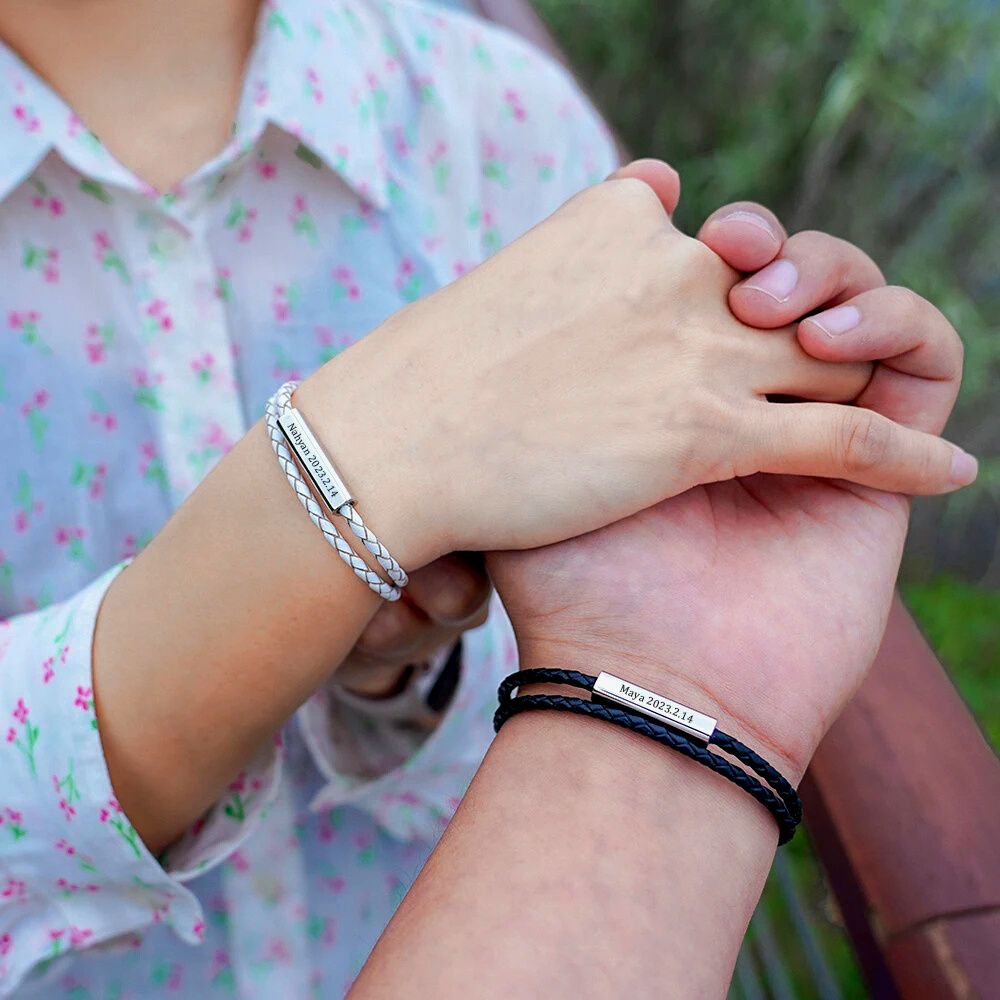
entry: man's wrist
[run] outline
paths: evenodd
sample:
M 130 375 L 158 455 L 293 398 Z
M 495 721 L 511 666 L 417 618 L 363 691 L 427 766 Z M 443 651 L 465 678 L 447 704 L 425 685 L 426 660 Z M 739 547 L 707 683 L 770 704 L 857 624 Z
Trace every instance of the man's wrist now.
M 557 667 L 596 675 L 604 670 L 716 719 L 719 728 L 745 743 L 771 763 L 796 787 L 804 774 L 816 745 L 804 727 L 798 727 L 797 720 L 784 717 L 765 720 L 761 711 L 742 701 L 739 694 L 708 678 L 695 677 L 678 670 L 671 665 L 651 660 L 625 650 L 611 651 L 565 642 L 519 644 L 519 660 L 522 670 L 534 667 Z M 581 697 L 579 689 L 552 686 L 543 692 Z M 539 687 L 525 688 L 525 693 L 543 693 Z

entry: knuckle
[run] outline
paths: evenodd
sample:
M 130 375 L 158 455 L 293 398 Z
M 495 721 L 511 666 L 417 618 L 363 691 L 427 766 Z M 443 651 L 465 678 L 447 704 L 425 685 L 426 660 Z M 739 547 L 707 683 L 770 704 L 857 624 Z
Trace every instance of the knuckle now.
M 376 659 L 385 657 L 411 645 L 413 640 L 412 625 L 409 619 L 399 612 L 396 605 L 382 607 L 363 632 L 355 647 L 358 653 Z
M 662 212 L 662 207 L 658 197 L 652 188 L 642 180 L 632 177 L 622 177 L 609 180 L 598 186 L 604 189 L 607 195 L 614 203 L 619 211 L 635 212 L 638 216 L 656 210 Z
M 440 587 L 434 594 L 432 607 L 428 610 L 433 618 L 441 623 L 456 626 L 461 625 L 465 626 L 481 612 L 489 598 L 490 588 L 486 581 L 468 579 L 466 580 L 454 580 Z
M 847 412 L 841 421 L 839 447 L 845 470 L 854 473 L 868 472 L 885 462 L 889 455 L 892 440 L 892 428 L 890 423 L 872 411 L 855 409 Z
M 925 318 L 925 310 L 929 303 L 907 287 L 898 285 L 889 285 L 879 291 L 879 296 L 883 300 L 898 322 L 910 327 L 917 325 Z

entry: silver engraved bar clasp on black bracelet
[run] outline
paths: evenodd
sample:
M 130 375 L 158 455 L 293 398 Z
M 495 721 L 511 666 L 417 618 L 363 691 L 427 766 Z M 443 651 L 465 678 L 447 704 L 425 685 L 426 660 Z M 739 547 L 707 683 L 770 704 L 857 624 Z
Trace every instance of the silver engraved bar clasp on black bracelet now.
M 710 742 L 717 725 L 716 719 L 607 672 L 601 672 L 595 681 L 592 697 L 596 700 L 617 705 L 645 715 L 680 731 L 706 745 Z

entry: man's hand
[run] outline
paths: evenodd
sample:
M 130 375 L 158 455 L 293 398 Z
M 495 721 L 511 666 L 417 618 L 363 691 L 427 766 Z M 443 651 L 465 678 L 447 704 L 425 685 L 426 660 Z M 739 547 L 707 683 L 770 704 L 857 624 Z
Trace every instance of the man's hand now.
M 740 321 L 765 331 L 788 325 L 826 304 L 848 306 L 834 315 L 834 326 L 858 316 L 857 326 L 833 336 L 825 332 L 823 312 L 799 324 L 798 339 L 803 351 L 821 360 L 866 362 L 885 358 L 859 402 L 922 430 L 940 431 L 940 426 L 924 418 L 928 406 L 947 415 L 957 391 L 961 366 L 961 345 L 947 321 L 927 302 L 905 289 L 886 288 L 879 270 L 867 256 L 849 243 L 821 233 L 802 233 L 789 238 L 772 212 L 751 202 L 736 202 L 717 210 L 702 227 L 697 237 L 737 271 L 754 272 L 730 292 L 730 309 Z M 483 623 L 490 589 L 481 564 L 466 556 L 448 556 L 415 573 L 402 602 L 382 606 L 347 661 L 337 671 L 337 680 L 356 692 L 376 696 L 393 690 L 405 665 L 423 659 L 456 640 L 462 632 Z M 619 173 L 640 178 L 655 190 L 668 212 L 673 212 L 681 195 L 678 175 L 660 161 L 637 161 Z M 786 262 L 778 267 L 777 277 L 788 280 L 790 263 L 795 270 L 795 286 L 785 297 L 760 288 L 775 280 L 773 268 L 768 268 L 776 258 Z M 919 376 L 926 371 L 945 373 L 940 380 L 927 376 L 900 382 L 893 372 Z M 873 442 L 858 440 L 853 446 L 873 448 Z M 798 420 L 799 409 L 788 414 Z
M 746 468 L 736 480 L 699 487 L 598 532 L 543 549 L 489 556 L 488 568 L 514 622 L 523 666 L 566 666 L 593 672 L 606 668 L 706 712 L 798 778 L 829 725 L 863 679 L 881 640 L 907 527 L 908 503 L 902 496 L 832 480 L 754 474 L 762 469 Z M 790 259 L 811 240 L 813 249 L 797 262 L 799 288 L 777 297 L 755 285 L 756 275 L 732 290 L 731 306 L 760 326 L 787 324 L 829 302 L 848 302 L 859 312 L 856 326 L 838 333 L 824 329 L 824 312 L 799 324 L 798 339 L 805 350 L 825 358 L 882 360 L 858 404 L 927 432 L 941 432 L 958 391 L 962 353 L 958 335 L 931 304 L 902 289 L 884 289 L 878 269 L 853 247 L 817 234 L 802 234 L 785 242 L 780 258 Z M 877 434 L 850 442 L 858 463 L 878 462 L 882 444 Z M 826 280 L 809 263 L 822 240 L 838 263 Z M 805 419 L 811 404 L 786 405 L 788 422 Z M 701 237 L 720 243 L 720 220 L 712 217 Z M 756 205 L 738 209 L 761 214 L 767 225 L 778 227 L 775 219 Z M 775 257 L 785 238 L 779 227 L 769 254 Z M 776 454 L 786 443 L 776 436 L 771 445 Z

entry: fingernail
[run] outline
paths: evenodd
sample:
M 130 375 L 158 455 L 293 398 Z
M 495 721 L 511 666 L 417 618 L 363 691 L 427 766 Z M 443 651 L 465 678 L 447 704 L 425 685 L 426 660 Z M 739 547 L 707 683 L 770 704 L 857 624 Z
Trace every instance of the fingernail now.
M 749 223 L 766 232 L 777 242 L 781 243 L 781 237 L 767 218 L 747 210 L 735 210 L 714 220 L 717 223 L 733 221 Z
M 961 486 L 969 485 L 976 479 L 978 472 L 978 463 L 976 458 L 955 446 L 951 462 L 950 477 L 952 483 Z
M 790 260 L 782 259 L 773 262 L 753 276 L 745 283 L 744 287 L 759 290 L 779 302 L 783 302 L 787 300 L 797 284 L 798 278 L 798 272 L 796 267 Z
M 853 305 L 842 305 L 809 317 L 809 321 L 817 326 L 830 337 L 838 336 L 856 327 L 860 321 L 860 311 Z

